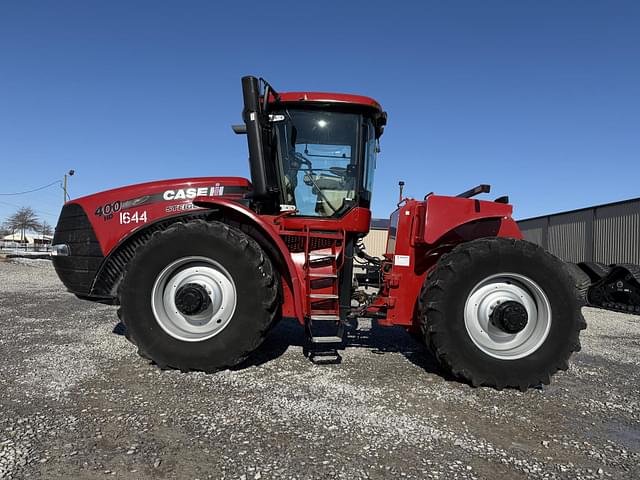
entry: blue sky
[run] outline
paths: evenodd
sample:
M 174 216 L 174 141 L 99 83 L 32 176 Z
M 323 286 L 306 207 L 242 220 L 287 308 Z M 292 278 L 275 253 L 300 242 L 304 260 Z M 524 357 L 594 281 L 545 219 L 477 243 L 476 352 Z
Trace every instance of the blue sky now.
M 217 175 L 248 176 L 245 138 L 233 135 L 229 125 L 240 121 L 241 102 L 240 77 L 248 73 L 263 76 L 280 90 L 317 90 L 364 94 L 378 99 L 389 113 L 389 123 L 382 141 L 373 204 L 374 216 L 386 217 L 395 206 L 398 179 L 406 181 L 406 193 L 417 198 L 431 191 L 453 195 L 482 182 L 493 184 L 492 198 L 508 193 L 520 218 L 640 196 L 640 3 L 631 1 L 507 1 L 341 2 L 83 1 L 7 1 L 0 2 L 0 194 L 26 190 L 60 179 L 68 168 L 77 170 L 69 185 L 73 197 L 128 184 L 157 179 Z M 33 206 L 48 223 L 55 223 L 63 195 L 57 186 L 33 194 L 0 197 L 0 221 L 21 205 Z

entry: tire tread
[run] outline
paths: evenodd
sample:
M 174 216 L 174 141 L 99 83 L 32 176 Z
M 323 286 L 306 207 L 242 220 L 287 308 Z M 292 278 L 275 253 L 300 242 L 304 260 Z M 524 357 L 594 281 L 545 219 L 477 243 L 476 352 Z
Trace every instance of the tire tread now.
M 207 366 L 200 368 L 185 367 L 174 362 L 165 362 L 151 356 L 144 348 L 141 339 L 137 338 L 130 328 L 126 329 L 126 338 L 138 347 L 138 354 L 143 358 L 153 361 L 161 369 L 176 369 L 186 372 L 193 370 L 199 370 L 210 373 L 230 368 L 244 361 L 262 342 L 271 328 L 279 318 L 280 313 L 279 290 L 278 280 L 270 261 L 256 241 L 240 230 L 222 222 L 195 219 L 184 222 L 175 222 L 166 229 L 154 232 L 150 239 L 145 243 L 138 246 L 130 262 L 125 266 L 122 280 L 118 289 L 118 297 L 120 304 L 123 291 L 127 288 L 127 276 L 136 265 L 137 258 L 143 250 L 152 249 L 167 236 L 180 232 L 197 232 L 224 239 L 241 247 L 243 251 L 243 260 L 251 263 L 253 269 L 258 272 L 262 272 L 262 290 L 264 297 L 262 303 L 267 321 L 261 324 L 254 341 L 251 346 L 235 356 L 229 358 L 223 365 Z M 121 305 L 118 309 L 118 315 L 125 328 L 130 320 L 126 317 L 124 309 Z M 256 318 L 263 317 L 256 314 Z
M 549 383 L 551 377 L 556 371 L 568 369 L 568 360 L 572 353 L 580 350 L 579 332 L 587 326 L 580 309 L 579 292 L 573 289 L 576 295 L 576 309 L 574 313 L 576 325 L 566 343 L 566 347 L 561 356 L 549 369 L 537 372 L 535 376 L 527 378 L 488 376 L 472 369 L 461 361 L 455 350 L 460 346 L 452 344 L 446 333 L 445 324 L 448 320 L 443 306 L 439 300 L 454 278 L 456 270 L 464 271 L 464 268 L 486 255 L 501 255 L 516 248 L 529 261 L 535 261 L 545 256 L 555 263 L 560 276 L 559 281 L 573 284 L 572 277 L 563 262 L 536 245 L 526 241 L 499 237 L 493 237 L 473 240 L 459 245 L 441 257 L 434 268 L 429 272 L 422 287 L 419 298 L 420 324 L 426 344 L 431 350 L 442 367 L 456 377 L 465 380 L 475 387 L 483 385 L 501 389 L 506 387 L 517 388 L 523 391 L 532 386 Z

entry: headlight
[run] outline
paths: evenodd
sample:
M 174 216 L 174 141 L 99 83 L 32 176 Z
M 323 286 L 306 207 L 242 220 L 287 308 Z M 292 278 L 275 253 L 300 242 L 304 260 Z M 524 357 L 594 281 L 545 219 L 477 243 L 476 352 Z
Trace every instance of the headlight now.
M 51 251 L 52 256 L 69 256 L 70 254 L 70 250 L 68 245 L 66 244 L 57 244 L 52 246 L 52 253 Z

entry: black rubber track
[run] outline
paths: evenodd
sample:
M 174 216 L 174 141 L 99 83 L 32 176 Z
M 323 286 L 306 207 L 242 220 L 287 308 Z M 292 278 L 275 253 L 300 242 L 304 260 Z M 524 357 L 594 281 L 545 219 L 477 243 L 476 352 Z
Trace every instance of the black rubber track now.
M 499 238 L 483 238 L 461 244 L 440 258 L 436 266 L 426 278 L 420 296 L 421 325 L 426 342 L 443 368 L 456 377 L 476 386 L 488 386 L 500 389 L 507 387 L 518 388 L 523 391 L 530 387 L 550 383 L 550 377 L 559 370 L 566 370 L 572 352 L 580 351 L 579 332 L 586 327 L 574 283 L 563 262 L 536 245 L 522 240 Z M 469 293 L 480 281 L 491 275 L 505 272 L 518 273 L 532 279 L 545 291 L 551 305 L 552 315 L 551 329 L 545 341 L 535 352 L 524 358 L 515 360 L 501 360 L 484 353 L 474 344 L 466 330 L 464 319 L 464 306 Z
M 640 315 L 640 305 L 636 298 L 640 295 L 640 265 L 624 263 L 609 265 L 607 275 L 597 282 L 594 282 L 589 290 L 587 298 L 589 305 L 599 308 L 630 314 Z M 614 290 L 615 297 L 614 298 L 608 288 L 620 280 L 624 280 L 624 290 L 628 289 L 632 292 L 621 296 Z
M 591 278 L 592 283 L 596 283 L 606 277 L 609 273 L 611 269 L 611 266 L 602 263 L 594 262 L 582 262 L 577 265 Z
M 268 257 L 254 240 L 243 232 L 224 223 L 215 221 L 191 220 L 170 225 L 166 230 L 155 232 L 148 242 L 140 246 L 126 268 L 118 293 L 120 305 L 118 316 L 126 328 L 127 338 L 138 347 L 138 352 L 142 357 L 154 361 L 161 369 L 174 368 L 184 371 L 197 370 L 210 373 L 237 365 L 261 344 L 270 329 L 279 318 L 281 311 L 278 278 Z M 219 333 L 210 339 L 200 342 L 184 342 L 174 338 L 164 332 L 157 323 L 151 309 L 151 290 L 156 277 L 164 267 L 175 260 L 187 256 L 202 256 L 214 259 L 225 267 L 233 278 L 237 292 L 236 310 L 229 324 Z
M 590 305 L 591 307 L 603 309 L 618 312 L 633 315 L 640 315 L 640 306 L 629 305 L 617 302 L 605 302 L 598 305 Z

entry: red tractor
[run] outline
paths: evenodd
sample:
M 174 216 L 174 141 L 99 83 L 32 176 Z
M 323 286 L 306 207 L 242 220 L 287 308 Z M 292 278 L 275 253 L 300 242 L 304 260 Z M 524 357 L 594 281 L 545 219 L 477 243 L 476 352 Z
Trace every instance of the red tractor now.
M 572 279 L 564 263 L 534 244 L 523 241 L 506 197 L 491 201 L 470 198 L 489 189 L 484 185 L 454 197 L 429 194 L 422 201 L 404 197 L 391 215 L 385 257 L 375 259 L 364 251 L 362 239 L 370 229 L 370 208 L 377 151 L 387 116 L 376 101 L 364 96 L 307 92 L 277 93 L 264 79 L 243 77 L 244 125 L 232 127 L 236 133 L 247 134 L 251 178 L 209 177 L 159 181 L 120 188 L 69 201 L 64 206 L 55 231 L 53 261 L 59 277 L 70 291 L 84 299 L 117 304 L 128 336 L 143 357 L 153 360 L 159 367 L 212 372 L 239 364 L 261 344 L 271 327 L 283 317 L 295 318 L 308 332 L 310 351 L 342 346 L 345 324 L 366 316 L 385 326 L 399 325 L 420 337 L 447 371 L 473 385 L 525 388 L 549 382 L 552 374 L 567 367 L 571 353 L 580 349 L 579 333 L 585 324 Z M 354 278 L 354 259 L 366 265 L 366 279 L 377 278 L 378 290 L 359 288 Z

